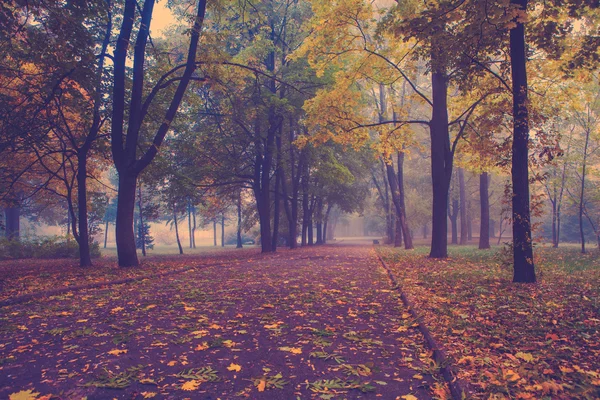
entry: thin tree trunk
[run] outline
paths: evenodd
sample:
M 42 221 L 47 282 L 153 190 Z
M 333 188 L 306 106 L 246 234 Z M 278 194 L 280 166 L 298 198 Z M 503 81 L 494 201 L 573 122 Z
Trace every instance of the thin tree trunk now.
M 213 220 L 213 244 L 215 248 L 217 245 L 217 223 L 216 216 Z
M 397 174 L 400 206 L 402 210 L 403 215 L 403 219 L 400 219 L 401 226 L 401 230 L 403 235 L 402 241 L 403 240 L 405 244 L 405 249 L 412 249 L 414 248 L 412 240 L 412 236 L 410 231 L 408 219 L 406 213 L 405 193 L 404 184 L 404 162 L 405 156 L 404 152 L 398 152 L 397 155 L 398 172 Z
M 242 238 L 242 211 L 241 202 L 242 202 L 241 195 L 241 189 L 238 193 L 238 197 L 236 207 L 237 205 L 237 225 L 236 244 L 236 248 L 241 248 L 243 247 Z
M 188 198 L 187 210 L 188 218 L 189 243 L 189 248 L 192 249 L 193 247 L 193 238 L 192 221 L 191 202 Z
M 514 270 L 513 282 L 532 283 L 536 281 L 533 253 L 533 246 L 531 232 L 529 188 L 528 153 L 529 131 L 529 119 L 527 106 L 528 90 L 526 62 L 525 28 L 523 22 L 523 18 L 519 17 L 515 22 L 515 27 L 510 30 L 510 51 L 513 88 L 513 112 L 514 130 L 512 148 L 512 167 L 511 171 L 513 192 L 512 203 Z M 516 5 L 525 13 L 527 9 L 527 0 L 511 0 L 511 4 Z
M 192 205 L 192 215 L 193 219 L 192 236 L 192 244 L 194 249 L 196 248 L 195 237 L 195 233 L 197 228 L 196 215 L 196 209 L 194 205 Z
M 174 203 L 173 208 L 173 218 L 176 236 L 176 239 L 179 251 L 179 254 L 182 255 L 184 254 L 179 235 L 178 226 L 177 215 L 175 205 Z
M 87 154 L 78 154 L 78 169 L 77 173 L 78 193 L 78 221 L 79 247 L 80 267 L 90 267 L 92 263 L 90 251 L 90 243 L 88 222 L 87 199 L 87 189 L 86 185 L 87 181 Z
M 143 212 L 143 204 L 141 184 L 138 187 L 138 198 L 139 220 L 139 229 L 138 229 L 141 245 L 142 255 L 146 258 L 146 230 L 144 225 Z
M 460 215 L 460 245 L 466 245 L 468 241 L 468 226 L 467 209 L 467 205 L 465 183 L 464 172 L 463 168 L 458 168 L 459 187 Z
M 583 222 L 584 211 L 585 191 L 586 170 L 587 164 L 587 154 L 589 143 L 590 133 L 590 129 L 586 129 L 586 133 L 585 140 L 583 156 L 582 167 L 581 182 L 579 204 L 579 210 L 578 214 L 579 218 L 579 225 L 581 244 L 581 253 L 584 254 L 586 253 L 585 244 L 585 236 Z
M 452 208 L 451 213 L 449 212 L 449 217 L 451 221 L 451 242 L 454 246 L 458 244 L 458 226 L 459 204 L 459 200 L 455 198 L 452 201 Z
M 480 228 L 479 249 L 489 249 L 490 247 L 489 232 L 490 234 L 490 219 L 489 196 L 489 192 L 488 188 L 489 182 L 488 175 L 487 171 L 480 174 L 480 201 L 481 207 L 480 222 Z
M 225 231 L 224 229 L 225 217 L 223 214 L 221 217 L 221 247 L 224 247 L 225 245 Z
M 108 248 L 107 247 L 107 240 L 109 224 L 108 217 L 105 222 L 104 239 L 104 249 Z

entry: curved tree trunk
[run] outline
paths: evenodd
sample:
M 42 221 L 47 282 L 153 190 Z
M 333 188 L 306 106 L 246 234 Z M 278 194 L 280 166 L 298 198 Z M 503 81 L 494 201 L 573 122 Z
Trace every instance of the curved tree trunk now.
M 179 254 L 182 255 L 184 254 L 182 245 L 180 240 L 178 228 L 177 214 L 176 212 L 175 203 L 173 206 L 173 218 L 175 230 L 176 238 L 177 243 L 179 251 Z

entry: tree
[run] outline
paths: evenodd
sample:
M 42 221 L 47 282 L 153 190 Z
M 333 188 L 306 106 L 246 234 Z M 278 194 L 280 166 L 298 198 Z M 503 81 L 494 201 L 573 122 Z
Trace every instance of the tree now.
M 137 256 L 133 228 L 136 185 L 138 175 L 150 164 L 157 154 L 176 114 L 190 81 L 197 79 L 192 76 L 197 67 L 196 55 L 206 9 L 206 0 L 199 0 L 191 32 L 186 64 L 175 67 L 161 76 L 144 100 L 144 90 L 146 51 L 155 0 L 146 0 L 138 18 L 136 11 L 137 2 L 133 0 L 125 0 L 123 20 L 114 54 L 113 105 L 111 123 L 111 146 L 114 163 L 119 175 L 118 198 L 116 225 L 116 237 L 119 266 L 124 267 L 137 266 L 139 262 Z M 140 143 L 140 136 L 149 108 L 159 91 L 168 87 L 177 82 L 177 86 L 162 120 L 154 135 L 152 143 L 139 159 L 136 151 Z M 126 78 L 128 51 L 134 25 L 139 19 L 139 28 L 134 48 L 130 101 L 126 107 Z M 175 75 L 183 68 L 182 76 Z M 126 109 L 128 113 L 127 124 L 125 121 Z

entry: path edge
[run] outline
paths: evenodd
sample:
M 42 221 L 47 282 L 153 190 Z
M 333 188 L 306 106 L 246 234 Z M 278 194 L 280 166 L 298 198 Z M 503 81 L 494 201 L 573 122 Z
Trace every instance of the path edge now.
M 159 273 L 150 274 L 110 281 L 98 282 L 73 286 L 69 286 L 37 292 L 30 293 L 10 298 L 0 301 L 0 308 L 23 303 L 31 300 L 58 295 L 70 292 L 77 292 L 88 289 L 92 289 L 111 286 L 115 285 L 124 284 L 151 278 L 157 278 L 186 272 L 193 269 L 200 268 L 226 265 L 228 263 L 221 263 L 217 264 L 213 264 L 190 266 L 186 267 Z
M 424 337 L 428 347 L 433 351 L 433 359 L 440 367 L 440 371 L 448 385 L 453 399 L 456 400 L 461 400 L 469 398 L 468 393 L 465 389 L 466 385 L 460 380 L 451 365 L 445 351 L 441 345 L 436 341 L 427 327 L 424 323 L 422 317 L 416 312 L 416 308 L 408 298 L 387 264 L 378 252 L 373 248 L 380 262 L 387 274 L 392 284 L 392 289 L 398 292 L 403 303 L 413 318 L 417 321 L 419 330 Z

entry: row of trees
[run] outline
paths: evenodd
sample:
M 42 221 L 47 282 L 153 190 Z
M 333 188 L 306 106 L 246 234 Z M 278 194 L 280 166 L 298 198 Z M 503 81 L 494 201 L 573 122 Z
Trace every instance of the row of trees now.
M 70 3 L 14 0 L 2 5 L 2 138 L 0 151 L 15 161 L 3 156 L 3 200 L 7 217 L 7 232 L 11 232 L 22 201 L 47 192 L 66 199 L 73 233 L 80 246 L 81 266 L 90 266 L 89 194 L 102 191 L 103 177 L 111 166 L 118 172 L 116 226 L 119 266 L 137 266 L 135 210 L 141 180 L 157 189 L 176 226 L 178 216 L 209 197 L 240 199 L 243 193 L 252 193 L 262 252 L 275 251 L 281 242 L 295 248 L 298 235 L 302 244 L 311 244 L 315 225 L 318 244 L 326 239 L 331 214 L 361 210 L 371 184 L 384 209 L 388 237 L 413 248 L 407 193 L 414 189 L 405 185 L 404 164 L 428 147 L 432 188 L 430 257 L 447 257 L 448 220 L 457 242 L 459 214 L 462 243 L 469 234 L 464 169 L 480 176 L 480 248 L 489 247 L 489 175 L 511 173 L 508 195 L 513 231 L 514 281 L 535 282 L 530 211 L 530 183 L 543 181 L 542 170 L 561 171 L 555 156 L 566 153 L 558 124 L 576 123 L 583 115 L 565 116 L 553 101 L 575 78 L 588 85 L 594 74 L 572 71 L 593 69 L 598 45 L 593 1 L 546 2 L 515 0 L 495 2 L 481 1 L 398 2 L 265 0 L 256 2 L 210 2 L 173 1 L 173 12 L 191 28 L 174 28 L 166 38 L 150 37 L 155 0 L 99 0 Z M 593 214 L 585 193 L 594 132 L 587 133 L 580 192 L 580 225 Z M 558 222 L 564 187 L 546 179 Z M 528 82 L 526 62 L 536 71 Z M 526 41 L 525 26 L 531 26 Z

